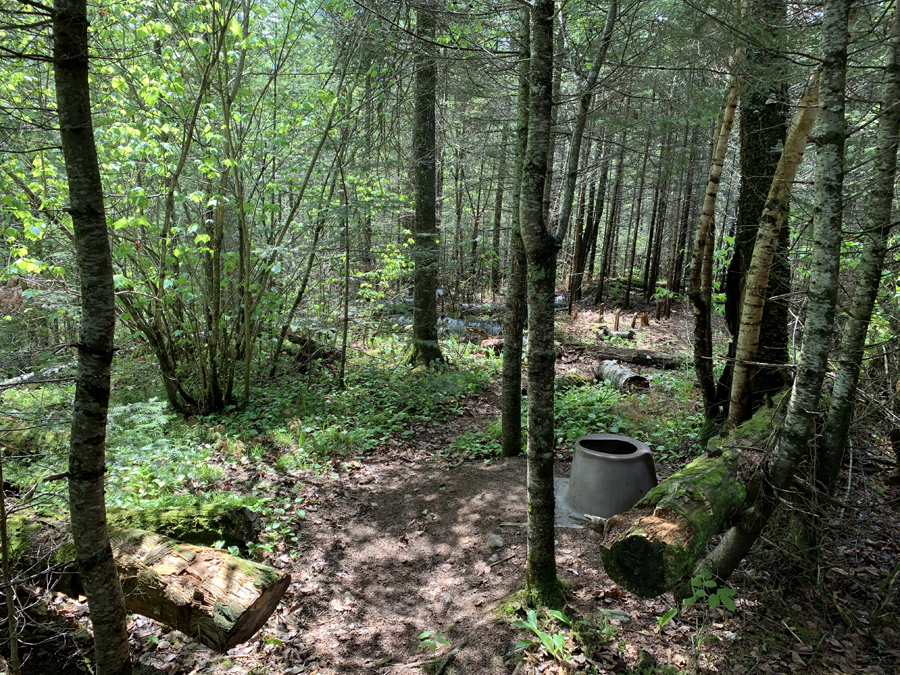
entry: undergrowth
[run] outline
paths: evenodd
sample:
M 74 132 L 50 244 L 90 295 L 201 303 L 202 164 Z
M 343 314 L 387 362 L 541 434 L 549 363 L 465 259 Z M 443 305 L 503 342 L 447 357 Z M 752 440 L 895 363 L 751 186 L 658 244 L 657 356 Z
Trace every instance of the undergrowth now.
M 694 399 L 693 383 L 688 374 L 678 372 L 655 374 L 650 391 L 637 393 L 622 393 L 606 382 L 571 388 L 557 393 L 555 403 L 557 446 L 570 451 L 576 439 L 588 433 L 608 433 L 621 434 L 646 442 L 658 458 L 670 460 L 683 460 L 698 448 L 699 433 L 703 421 Z M 469 430 L 459 435 L 448 450 L 450 454 L 461 458 L 488 459 L 499 455 L 501 435 L 499 418 L 482 430 Z M 523 397 L 523 416 L 527 417 L 527 397 Z

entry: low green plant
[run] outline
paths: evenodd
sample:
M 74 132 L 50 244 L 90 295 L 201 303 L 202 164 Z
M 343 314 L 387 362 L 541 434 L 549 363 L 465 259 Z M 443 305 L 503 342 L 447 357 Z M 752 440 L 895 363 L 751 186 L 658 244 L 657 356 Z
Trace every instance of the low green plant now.
M 524 620 L 514 621 L 512 625 L 529 630 L 537 636 L 538 641 L 530 640 L 521 640 L 516 644 L 515 649 L 525 648 L 538 645 L 542 645 L 548 653 L 559 662 L 564 663 L 573 656 L 566 651 L 566 638 L 560 631 L 544 632 L 538 624 L 536 610 L 529 609 Z M 546 610 L 550 615 L 566 624 L 571 623 L 565 614 L 557 610 Z
M 734 600 L 736 590 L 725 587 L 719 587 L 709 571 L 703 570 L 691 578 L 690 583 L 693 595 L 682 600 L 682 606 L 687 607 L 705 599 L 710 610 L 722 606 L 731 611 L 736 611 L 736 606 Z M 669 610 L 657 619 L 661 630 L 678 612 L 678 607 Z
M 615 629 L 604 618 L 596 628 L 589 621 L 571 618 L 561 611 L 550 609 L 545 611 L 558 626 L 548 623 L 543 627 L 539 624 L 536 611 L 528 609 L 525 618 L 514 621 L 512 625 L 531 631 L 538 640 L 521 640 L 516 645 L 516 649 L 542 646 L 550 656 L 563 665 L 567 665 L 574 655 L 573 650 L 577 648 L 587 656 L 592 655 L 596 649 L 614 637 Z
M 427 630 L 419 634 L 419 649 L 421 650 L 426 649 L 432 653 L 436 652 L 438 648 L 438 645 L 446 645 L 450 643 L 445 634 L 438 632 Z

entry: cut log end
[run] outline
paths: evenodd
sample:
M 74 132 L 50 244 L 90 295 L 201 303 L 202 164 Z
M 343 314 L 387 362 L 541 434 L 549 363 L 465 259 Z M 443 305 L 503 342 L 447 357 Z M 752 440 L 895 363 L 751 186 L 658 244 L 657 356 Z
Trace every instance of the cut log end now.
M 618 541 L 612 548 L 601 547 L 601 556 L 606 572 L 613 581 L 637 595 L 644 598 L 656 597 L 667 591 L 672 585 L 667 574 L 668 567 L 665 557 L 667 547 L 660 542 L 649 540 L 642 536 L 628 536 Z

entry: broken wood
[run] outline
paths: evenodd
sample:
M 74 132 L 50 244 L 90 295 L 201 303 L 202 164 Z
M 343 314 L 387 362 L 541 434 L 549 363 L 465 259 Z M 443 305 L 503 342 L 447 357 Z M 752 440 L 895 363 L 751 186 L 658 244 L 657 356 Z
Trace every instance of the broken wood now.
M 215 651 L 223 652 L 250 639 L 264 624 L 274 610 L 290 583 L 290 575 L 274 568 L 238 558 L 220 550 L 180 543 L 157 534 L 140 530 L 125 530 L 111 532 L 114 555 L 122 582 L 128 610 L 156 620 L 182 632 Z
M 657 354 L 646 350 L 628 349 L 614 349 L 605 348 L 596 354 L 601 359 L 617 360 L 635 365 L 647 366 L 664 370 L 680 369 L 685 366 L 686 361 L 680 358 Z
M 614 360 L 605 360 L 600 362 L 595 375 L 598 380 L 609 382 L 615 386 L 618 390 L 641 389 L 645 389 L 650 387 L 649 381 L 644 377 L 633 371 L 626 366 Z
M 620 328 L 620 318 L 621 308 L 616 308 L 614 316 L 614 323 L 613 332 L 618 332 Z

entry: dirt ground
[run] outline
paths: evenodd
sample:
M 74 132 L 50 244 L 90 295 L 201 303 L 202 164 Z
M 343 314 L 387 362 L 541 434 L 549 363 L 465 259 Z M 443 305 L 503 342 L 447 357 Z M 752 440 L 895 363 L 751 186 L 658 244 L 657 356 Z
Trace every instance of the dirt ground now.
M 326 675 L 353 673 L 407 674 L 421 671 L 471 674 L 559 672 L 553 662 L 531 657 L 526 662 L 513 646 L 528 634 L 510 625 L 512 618 L 500 611 L 524 581 L 525 553 L 525 459 L 461 462 L 436 454 L 463 430 L 486 425 L 500 412 L 497 390 L 470 397 L 466 414 L 442 427 L 361 460 L 335 464 L 333 472 L 322 475 L 296 472 L 287 476 L 266 465 L 249 467 L 232 485 L 249 480 L 270 482 L 273 499 L 290 505 L 281 519 L 297 533 L 297 544 L 286 541 L 266 560 L 292 574 L 292 583 L 282 603 L 256 639 L 220 656 L 149 620 L 133 616 L 130 628 L 136 657 L 143 673 L 304 673 Z M 895 488 L 884 488 L 882 472 L 887 455 L 879 445 L 860 449 L 840 522 L 834 521 L 818 568 L 800 567 L 779 542 L 766 539 L 731 581 L 736 591 L 737 612 L 690 610 L 660 630 L 657 618 L 674 605 L 671 595 L 644 601 L 620 589 L 604 573 L 598 552 L 599 535 L 586 529 L 557 529 L 558 574 L 570 587 L 568 614 L 598 625 L 608 621 L 616 630 L 611 640 L 588 655 L 575 651 L 580 671 L 594 665 L 598 674 L 636 672 L 654 661 L 704 673 L 862 673 L 896 675 L 900 670 L 900 640 L 896 627 L 877 624 L 878 584 L 897 562 L 900 541 Z M 642 345 L 673 353 L 684 347 L 683 332 L 674 322 L 648 328 Z M 419 647 L 423 631 L 439 633 L 450 642 L 433 654 Z M 588 335 L 599 317 L 581 316 L 581 327 Z M 569 465 L 563 453 L 556 469 L 559 476 L 568 475 Z M 56 672 L 79 672 L 82 664 L 71 661 Z M 660 479 L 679 467 L 659 465 Z

